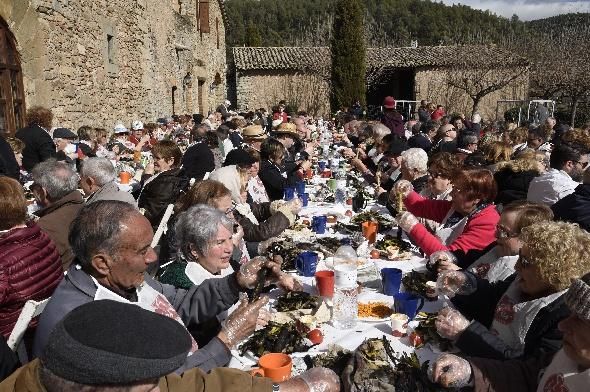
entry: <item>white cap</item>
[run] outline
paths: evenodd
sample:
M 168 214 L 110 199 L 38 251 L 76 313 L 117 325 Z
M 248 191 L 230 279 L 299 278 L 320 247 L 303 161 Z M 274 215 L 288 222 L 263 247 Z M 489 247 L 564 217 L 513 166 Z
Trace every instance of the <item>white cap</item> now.
M 129 131 L 123 124 L 119 123 L 117 124 L 116 124 L 114 128 L 114 132 L 115 134 L 124 133 L 128 133 Z
M 137 130 L 143 130 L 144 128 L 142 121 L 136 120 L 132 122 L 132 128 L 134 131 Z

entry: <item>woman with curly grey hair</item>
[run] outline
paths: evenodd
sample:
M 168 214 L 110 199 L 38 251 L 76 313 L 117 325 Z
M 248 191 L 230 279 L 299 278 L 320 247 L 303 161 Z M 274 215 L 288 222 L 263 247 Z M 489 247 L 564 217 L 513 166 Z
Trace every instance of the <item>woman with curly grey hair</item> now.
M 558 329 L 558 323 L 567 317 L 569 312 L 564 300 L 564 295 L 573 280 L 590 271 L 590 235 L 577 225 L 559 222 L 538 222 L 522 229 L 519 237 L 522 243 L 518 260 L 515 267 L 516 273 L 505 280 L 491 284 L 468 272 L 451 271 L 440 275 L 437 283 L 442 293 L 452 297 L 457 310 L 446 308 L 440 311 L 435 325 L 439 334 L 454 341 L 456 346 L 468 355 L 495 359 L 526 358 L 545 353 L 553 353 L 561 347 L 562 334 Z

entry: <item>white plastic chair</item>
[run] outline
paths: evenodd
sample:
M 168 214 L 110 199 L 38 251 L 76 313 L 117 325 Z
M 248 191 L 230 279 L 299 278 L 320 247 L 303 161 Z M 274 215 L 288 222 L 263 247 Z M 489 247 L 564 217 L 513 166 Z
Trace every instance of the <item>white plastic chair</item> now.
M 32 300 L 27 301 L 24 306 L 12 331 L 7 342 L 8 345 L 12 351 L 16 351 L 32 319 L 42 313 L 51 297 L 39 302 Z

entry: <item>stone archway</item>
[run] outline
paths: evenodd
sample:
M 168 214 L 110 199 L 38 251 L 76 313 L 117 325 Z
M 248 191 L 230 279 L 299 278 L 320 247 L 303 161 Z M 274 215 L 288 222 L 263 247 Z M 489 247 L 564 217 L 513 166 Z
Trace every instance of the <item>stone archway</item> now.
M 0 133 L 13 135 L 17 129 L 24 126 L 25 118 L 25 104 L 22 71 L 19 56 L 16 45 L 16 40 L 10 31 L 6 22 L 0 17 Z

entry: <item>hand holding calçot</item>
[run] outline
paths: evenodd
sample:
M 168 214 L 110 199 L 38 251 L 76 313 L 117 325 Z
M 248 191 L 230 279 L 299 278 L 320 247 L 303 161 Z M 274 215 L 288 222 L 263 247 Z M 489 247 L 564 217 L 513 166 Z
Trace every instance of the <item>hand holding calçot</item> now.
M 472 280 L 468 278 L 466 273 L 461 271 L 445 271 L 440 273 L 437 279 L 437 288 L 440 293 L 451 298 L 457 295 L 468 295 L 474 292 L 476 288 L 472 282 Z
M 452 340 L 456 340 L 465 330 L 469 325 L 470 322 L 457 310 L 446 307 L 439 311 L 435 324 L 438 334 L 442 337 Z
M 437 251 L 431 254 L 428 261 L 428 268 L 437 272 L 450 271 L 455 271 L 461 269 L 457 264 L 456 266 L 457 259 L 455 255 L 451 252 L 446 250 L 440 250 L 442 251 Z
M 412 213 L 408 211 L 403 211 L 405 212 L 400 212 L 396 217 L 397 222 L 400 228 L 406 232 L 406 233 L 410 233 L 415 226 L 419 223 L 418 218 L 415 217 Z
M 435 383 L 437 383 L 446 388 L 462 388 L 468 386 L 472 373 L 472 369 L 470 363 L 466 360 L 453 354 L 443 354 L 430 364 L 428 371 L 429 378 Z
M 259 312 L 262 307 L 268 303 L 268 297 L 262 297 L 250 304 L 246 295 L 242 293 L 238 307 L 232 313 L 224 322 L 220 333 L 218 336 L 230 349 L 234 347 L 242 340 L 251 335 L 254 331 L 259 318 Z
M 401 194 L 403 198 L 403 199 L 407 198 L 410 193 L 414 190 L 413 186 L 410 181 L 404 180 L 398 180 L 394 185 L 391 191 L 390 195 L 390 199 L 393 201 L 397 200 L 398 195 Z

